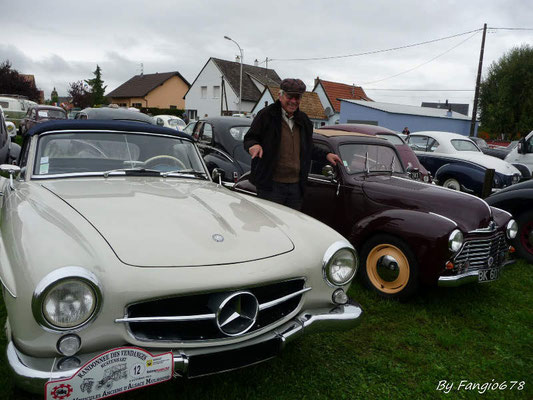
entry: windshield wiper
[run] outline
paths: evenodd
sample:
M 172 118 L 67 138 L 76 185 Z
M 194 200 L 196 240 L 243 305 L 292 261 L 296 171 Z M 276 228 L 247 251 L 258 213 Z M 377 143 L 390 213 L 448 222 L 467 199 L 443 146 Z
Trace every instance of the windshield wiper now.
M 106 178 L 111 174 L 115 173 L 116 172 L 124 172 L 125 175 L 130 176 L 139 176 L 143 175 L 154 176 L 160 176 L 162 175 L 161 171 L 151 169 L 139 168 L 121 168 L 119 169 L 115 169 L 103 172 L 103 176 Z
M 176 170 L 164 172 L 160 173 L 162 174 L 160 175 L 166 178 L 170 175 L 194 175 L 192 176 L 198 177 L 207 178 L 207 174 L 204 172 L 202 172 L 190 169 L 183 169 L 179 170 Z

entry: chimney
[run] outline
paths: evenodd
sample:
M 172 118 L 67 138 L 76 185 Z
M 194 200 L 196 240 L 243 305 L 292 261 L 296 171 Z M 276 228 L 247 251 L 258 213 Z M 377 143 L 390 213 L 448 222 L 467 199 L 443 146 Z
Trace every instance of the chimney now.
M 258 67 L 259 65 L 259 63 L 257 59 L 255 59 L 254 64 L 254 66 Z
M 355 84 L 352 84 L 352 97 L 355 97 Z
M 314 81 L 314 86 L 316 87 L 320 80 L 318 76 L 317 76 Z

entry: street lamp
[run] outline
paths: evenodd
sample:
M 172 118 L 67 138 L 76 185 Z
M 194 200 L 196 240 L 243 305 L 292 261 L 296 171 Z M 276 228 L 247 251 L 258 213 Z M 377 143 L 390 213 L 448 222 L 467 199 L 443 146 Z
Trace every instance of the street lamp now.
M 239 49 L 240 53 L 240 76 L 239 95 L 239 113 L 241 113 L 242 95 L 242 84 L 243 64 L 243 51 L 237 42 L 227 36 L 224 36 L 224 38 L 231 41 L 235 43 Z

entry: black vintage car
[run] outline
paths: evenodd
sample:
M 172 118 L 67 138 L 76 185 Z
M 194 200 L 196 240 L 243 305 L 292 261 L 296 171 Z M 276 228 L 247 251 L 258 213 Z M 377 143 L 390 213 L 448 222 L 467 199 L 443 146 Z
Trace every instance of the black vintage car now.
M 361 254 L 361 273 L 364 283 L 384 297 L 404 298 L 415 292 L 419 285 L 457 286 L 469 282 L 485 282 L 497 279 L 501 268 L 508 263 L 509 241 L 516 233 L 516 223 L 508 213 L 488 206 L 483 200 L 471 195 L 410 179 L 402 166 L 396 147 L 384 139 L 332 130 L 316 130 L 313 143 L 327 152 L 335 152 L 344 162 L 335 171 L 325 163 L 312 162 L 302 211 L 332 227 L 348 239 Z M 244 175 L 235 186 L 235 190 L 245 193 L 255 193 L 255 188 Z
M 243 143 L 244 136 L 250 127 L 252 120 L 244 117 L 238 117 L 222 116 L 203 119 L 195 123 L 192 135 L 197 141 L 207 167 L 210 172 L 215 168 L 219 168 L 224 171 L 223 180 L 227 182 L 234 182 L 243 174 L 251 169 L 251 156 L 244 150 Z
M 518 225 L 518 233 L 516 237 L 512 242 L 519 255 L 525 259 L 528 263 L 533 264 L 533 180 L 529 180 L 509 187 L 498 192 L 488 197 L 485 201 L 491 206 L 500 208 L 511 213 L 516 220 Z

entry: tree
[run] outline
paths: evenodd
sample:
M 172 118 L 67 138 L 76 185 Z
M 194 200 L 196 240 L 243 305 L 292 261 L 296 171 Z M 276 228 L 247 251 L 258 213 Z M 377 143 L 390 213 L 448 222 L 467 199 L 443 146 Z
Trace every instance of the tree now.
M 58 94 L 55 87 L 51 93 L 51 103 L 54 104 L 59 105 L 59 101 Z
M 103 81 L 101 78 L 101 69 L 98 64 L 96 69 L 93 73 L 96 77 L 85 81 L 91 89 L 92 97 L 92 106 L 96 105 L 107 104 L 107 100 L 104 95 L 107 85 L 103 87 Z
M 40 98 L 38 90 L 33 82 L 26 79 L 17 71 L 13 69 L 9 60 L 7 60 L 0 64 L 0 94 L 13 94 L 25 96 L 29 99 L 33 101 L 39 102 Z
M 490 66 L 487 77 L 480 85 L 480 120 L 482 129 L 494 135 L 504 133 L 510 138 L 521 137 L 533 129 L 533 47 L 526 44 L 511 50 Z
M 75 107 L 84 108 L 92 106 L 92 94 L 89 90 L 88 85 L 83 81 L 78 81 L 69 84 L 68 94 L 72 99 L 73 104 Z

